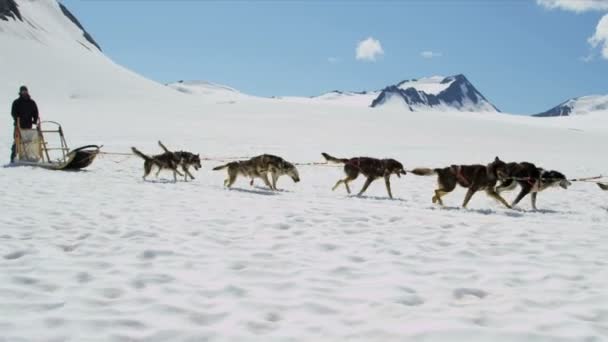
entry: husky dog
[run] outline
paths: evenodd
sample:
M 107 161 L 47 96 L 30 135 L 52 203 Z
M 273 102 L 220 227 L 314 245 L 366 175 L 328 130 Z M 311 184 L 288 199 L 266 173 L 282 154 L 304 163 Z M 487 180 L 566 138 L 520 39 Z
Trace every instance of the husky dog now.
M 300 181 L 299 174 L 297 169 L 292 163 L 288 162 L 282 158 L 274 155 L 266 154 L 254 157 L 249 160 L 255 163 L 255 164 L 262 165 L 262 168 L 266 168 L 271 175 L 272 187 L 273 190 L 278 190 L 276 185 L 278 180 L 280 176 L 284 175 L 288 175 L 296 183 Z M 249 185 L 253 186 L 254 178 L 252 178 Z
M 184 176 L 176 169 L 180 164 L 180 160 L 174 153 L 166 152 L 162 154 L 158 155 L 150 156 L 146 155 L 138 150 L 134 147 L 131 148 L 134 154 L 144 159 L 144 174 L 143 179 L 146 180 L 146 178 L 149 174 L 155 165 L 158 169 L 156 173 L 157 177 L 162 169 L 173 170 L 174 181 L 177 182 L 177 175 Z
M 165 153 L 173 153 L 179 161 L 179 165 L 184 173 L 184 180 L 187 181 L 189 176 L 193 181 L 195 178 L 190 172 L 188 167 L 193 166 L 195 170 L 199 170 L 202 166 L 201 167 L 201 162 L 199 154 L 194 154 L 190 152 L 184 151 L 179 151 L 173 152 L 169 150 L 163 145 L 161 141 L 158 141 L 159 146 L 163 149 Z
M 339 185 L 344 184 L 348 193 L 352 193 L 348 184 L 362 174 L 367 177 L 366 181 L 358 196 L 362 195 L 373 181 L 380 178 L 384 178 L 387 191 L 390 198 L 393 199 L 390 183 L 390 175 L 395 174 L 399 177 L 407 174 L 402 164 L 396 160 L 392 159 L 380 159 L 365 157 L 359 157 L 347 159 L 336 158 L 326 153 L 322 153 L 322 156 L 329 162 L 344 164 L 344 170 L 346 178 L 339 180 L 331 190 L 335 190 Z
M 227 169 L 228 178 L 223 182 L 226 187 L 231 187 L 234 183 L 239 175 L 251 178 L 251 185 L 255 178 L 259 178 L 272 190 L 277 190 L 276 185 L 278 178 L 282 175 L 289 175 L 295 183 L 300 181 L 299 175 L 295 166 L 281 158 L 273 155 L 264 154 L 244 161 L 238 161 L 232 162 L 213 168 L 214 171 Z M 268 178 L 268 173 L 270 173 L 272 178 L 272 184 Z
M 512 203 L 512 207 L 516 206 L 526 195 L 531 194 L 531 202 L 533 210 L 537 210 L 536 203 L 538 193 L 551 187 L 559 186 L 566 190 L 572 183 L 566 179 L 565 175 L 557 171 L 547 171 L 528 162 L 522 162 L 520 163 L 507 163 L 504 168 L 498 171 L 498 176 L 501 182 L 496 188 L 497 193 L 513 190 L 519 184 L 521 191 Z
M 486 166 L 482 165 L 453 165 L 448 167 L 435 169 L 423 168 L 417 168 L 411 171 L 416 175 L 423 176 L 438 175 L 438 187 L 432 199 L 432 203 L 438 203 L 443 206 L 443 202 L 441 198 L 455 189 L 457 185 L 468 188 L 462 207 L 466 208 L 470 200 L 475 193 L 480 190 L 485 190 L 488 195 L 501 203 L 508 208 L 512 207 L 496 192 L 495 187 L 499 179 L 498 173 L 507 165 L 497 157 L 494 161 Z

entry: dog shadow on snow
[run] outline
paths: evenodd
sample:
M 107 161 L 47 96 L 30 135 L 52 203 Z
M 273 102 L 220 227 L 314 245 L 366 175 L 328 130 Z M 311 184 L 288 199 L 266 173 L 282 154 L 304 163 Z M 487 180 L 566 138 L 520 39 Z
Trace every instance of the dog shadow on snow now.
M 253 189 L 235 188 L 223 188 L 228 191 L 233 191 L 251 194 L 269 196 L 275 196 L 280 194 L 276 191 L 271 191 L 267 189 L 258 189 L 257 187 Z
M 575 212 L 567 212 L 559 211 L 548 209 L 528 210 L 516 207 L 512 209 L 497 210 L 493 209 L 471 209 L 454 206 L 448 206 L 440 207 L 432 206 L 427 209 L 433 210 L 437 210 L 458 211 L 488 215 L 502 214 L 509 217 L 523 217 L 527 214 L 571 214 Z
M 258 191 L 261 191 L 270 192 L 272 191 L 268 189 L 268 187 L 258 186 L 257 186 L 252 187 Z M 277 194 L 280 193 L 292 193 L 293 191 L 282 189 L 272 190 L 273 193 Z
M 453 206 L 435 207 L 433 206 L 428 208 L 431 210 L 437 210 L 456 211 L 460 211 L 464 212 L 475 213 L 483 215 L 494 215 L 500 212 L 496 210 L 490 209 L 467 209 L 460 207 Z M 512 210 L 510 211 L 502 211 L 499 213 L 503 213 L 507 216 L 512 217 L 522 217 L 525 215 L 519 211 Z
M 180 181 L 175 181 L 167 179 L 155 179 L 151 180 L 147 179 L 146 180 L 142 180 L 143 183 L 160 184 L 172 184 L 185 183 Z
M 408 201 L 401 198 L 394 198 L 378 196 L 374 196 L 356 195 L 348 195 L 347 198 L 359 199 L 366 200 L 373 200 L 382 201 L 399 202 L 408 203 Z

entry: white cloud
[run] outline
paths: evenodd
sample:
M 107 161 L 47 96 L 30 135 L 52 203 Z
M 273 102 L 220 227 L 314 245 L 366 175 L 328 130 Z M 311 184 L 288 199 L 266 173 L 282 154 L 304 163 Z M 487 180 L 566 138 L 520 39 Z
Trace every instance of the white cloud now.
M 421 57 L 426 59 L 430 59 L 443 56 L 442 55 L 442 53 L 438 52 L 428 51 L 424 51 L 420 53 Z
M 375 61 L 380 56 L 384 55 L 384 51 L 381 44 L 379 40 L 370 37 L 361 41 L 357 44 L 356 53 L 356 59 L 364 61 Z
M 579 13 L 589 11 L 599 11 L 608 10 L 608 0 L 536 0 L 537 4 L 548 9 L 558 9 L 575 12 Z
M 536 3 L 541 6 L 550 9 L 558 9 L 580 13 L 590 11 L 608 11 L 608 0 L 536 0 Z M 605 14 L 600 20 L 596 27 L 595 33 L 588 39 L 588 42 L 593 48 L 600 49 L 602 58 L 608 60 L 608 14 Z M 593 54 L 587 56 L 580 59 L 584 62 L 589 62 L 593 60 Z
M 327 60 L 329 63 L 334 64 L 341 62 L 339 61 L 341 60 L 337 57 L 328 57 Z
M 595 48 L 601 49 L 601 54 L 604 59 L 608 59 L 608 14 L 605 14 L 600 20 L 596 28 L 596 30 L 593 36 L 588 39 L 589 43 Z

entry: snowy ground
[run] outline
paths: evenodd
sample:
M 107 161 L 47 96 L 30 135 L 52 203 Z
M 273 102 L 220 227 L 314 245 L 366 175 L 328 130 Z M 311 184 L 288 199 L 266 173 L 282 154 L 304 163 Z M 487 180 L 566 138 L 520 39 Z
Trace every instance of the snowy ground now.
M 0 169 L 0 197 L 2 201 L 0 228 L 0 341 L 201 341 L 205 340 L 516 341 L 600 341 L 608 339 L 608 229 L 608 194 L 589 184 L 574 184 L 569 190 L 553 189 L 539 195 L 539 212 L 532 212 L 527 198 L 518 210 L 505 210 L 480 193 L 474 197 L 469 210 L 456 209 L 465 195 L 462 189 L 446 197 L 448 208 L 440 209 L 430 203 L 435 178 L 410 176 L 393 180 L 394 201 L 387 198 L 382 182 L 374 183 L 365 198 L 348 197 L 342 188 L 333 193 L 330 188 L 342 174 L 340 168 L 300 166 L 302 182 L 279 181 L 284 191 L 273 193 L 238 180 L 235 190 L 223 189 L 224 172 L 210 171 L 217 162 L 205 162 L 195 182 L 171 184 L 167 173 L 160 181 L 142 182 L 142 162 L 135 158 L 103 156 L 85 172 L 65 173 L 23 167 Z M 147 152 L 158 152 L 157 139 L 176 149 L 189 149 L 209 157 L 248 156 L 266 152 L 281 155 L 294 162 L 320 161 L 322 151 L 345 157 L 364 155 L 398 158 L 409 168 L 490 161 L 497 155 L 508 161 L 529 160 L 572 177 L 608 173 L 608 162 L 601 152 L 608 129 L 606 117 L 560 119 L 533 119 L 490 114 L 452 113 L 408 113 L 279 103 L 254 99 L 230 104 L 184 100 L 179 107 L 159 101 L 142 108 L 136 101 L 116 103 L 81 101 L 45 104 L 45 118 L 62 121 L 71 146 L 103 142 L 106 151 L 126 152 L 132 144 Z M 8 142 L 3 137 L 0 147 L 8 159 Z

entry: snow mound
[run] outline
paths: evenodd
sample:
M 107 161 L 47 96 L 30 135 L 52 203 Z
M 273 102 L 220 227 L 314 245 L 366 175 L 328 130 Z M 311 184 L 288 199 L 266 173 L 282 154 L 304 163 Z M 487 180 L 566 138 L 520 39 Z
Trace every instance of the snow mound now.
M 295 96 L 285 97 L 279 97 L 275 99 L 293 103 L 309 104 L 338 106 L 353 107 L 370 107 L 374 99 L 379 95 L 378 91 L 369 91 L 358 92 L 334 90 L 317 96 L 307 97 L 299 97 Z
M 253 97 L 242 93 L 235 88 L 206 81 L 184 81 L 182 80 L 174 83 L 167 84 L 168 87 L 178 91 L 178 92 L 190 95 L 193 95 L 200 100 L 224 103 L 232 103 L 247 98 L 253 98 Z

